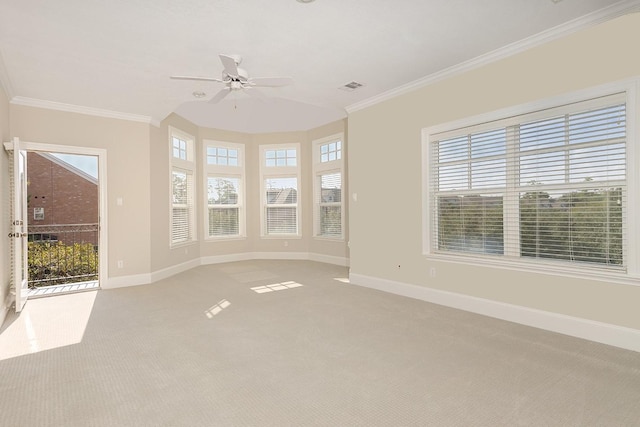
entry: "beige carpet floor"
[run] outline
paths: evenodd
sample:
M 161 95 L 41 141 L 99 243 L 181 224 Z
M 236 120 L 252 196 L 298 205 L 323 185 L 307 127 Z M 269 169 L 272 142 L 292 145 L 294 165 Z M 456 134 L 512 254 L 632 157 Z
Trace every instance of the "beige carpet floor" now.
M 640 426 L 640 354 L 343 283 L 347 269 L 306 261 L 254 261 L 204 266 L 149 285 L 31 300 L 22 316 L 9 316 L 0 334 L 0 426 L 518 426 Z

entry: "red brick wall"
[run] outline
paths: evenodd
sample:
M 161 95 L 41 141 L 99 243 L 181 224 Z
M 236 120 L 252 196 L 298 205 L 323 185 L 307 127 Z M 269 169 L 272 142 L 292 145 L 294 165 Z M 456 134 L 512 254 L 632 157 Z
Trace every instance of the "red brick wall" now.
M 46 225 L 89 224 L 98 223 L 99 210 L 98 199 L 98 188 L 97 184 L 35 152 L 29 152 L 27 161 L 28 199 L 28 226 Z M 44 220 L 34 220 L 34 208 L 44 208 Z M 97 244 L 97 240 L 89 235 L 90 233 L 83 233 L 82 240 Z M 68 241 L 60 235 L 59 240 Z

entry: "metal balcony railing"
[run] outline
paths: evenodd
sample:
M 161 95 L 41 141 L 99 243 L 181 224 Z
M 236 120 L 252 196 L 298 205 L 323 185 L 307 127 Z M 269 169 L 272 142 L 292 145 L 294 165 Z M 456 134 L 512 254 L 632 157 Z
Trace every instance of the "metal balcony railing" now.
M 98 280 L 98 247 L 99 229 L 98 224 L 79 224 L 61 225 L 28 225 L 28 280 L 29 288 L 58 285 L 94 280 Z

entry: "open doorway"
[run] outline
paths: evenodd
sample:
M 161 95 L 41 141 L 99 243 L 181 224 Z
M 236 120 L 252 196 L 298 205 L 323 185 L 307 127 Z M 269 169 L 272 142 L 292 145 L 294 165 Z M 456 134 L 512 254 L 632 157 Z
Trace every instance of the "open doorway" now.
M 107 267 L 106 198 L 106 150 L 21 141 L 17 136 L 3 145 L 10 157 L 9 168 L 11 195 L 11 231 L 8 236 L 11 240 L 11 289 L 16 313 L 21 312 L 29 297 L 81 291 L 99 288 L 101 280 L 107 280 Z M 34 172 L 30 175 L 27 161 L 30 156 Z M 32 249 L 37 255 L 28 256 L 28 249 Z M 80 213 L 68 213 L 79 206 Z M 57 207 L 68 212 L 56 213 Z M 84 191 L 92 195 L 85 197 L 81 196 Z M 81 209 L 88 204 L 92 209 Z M 29 179 L 33 183 L 29 189 Z M 31 153 L 39 154 L 35 158 Z M 44 223 L 48 215 L 49 221 Z
M 99 288 L 100 235 L 99 230 L 100 207 L 99 202 L 98 157 L 94 155 L 40 151 L 27 151 L 27 175 L 28 285 L 30 298 Z

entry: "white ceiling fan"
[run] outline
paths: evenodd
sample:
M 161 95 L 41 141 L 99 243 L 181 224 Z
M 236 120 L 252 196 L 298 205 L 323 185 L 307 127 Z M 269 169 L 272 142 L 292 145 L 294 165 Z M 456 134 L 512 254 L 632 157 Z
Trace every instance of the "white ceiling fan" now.
M 234 91 L 244 90 L 249 95 L 255 97 L 262 98 L 265 96 L 255 88 L 258 87 L 278 87 L 292 84 L 293 80 L 289 77 L 273 77 L 249 78 L 247 71 L 238 67 L 242 60 L 241 56 L 235 55 L 226 55 L 220 54 L 219 57 L 224 67 L 221 79 L 210 77 L 186 76 L 170 76 L 171 79 L 205 81 L 211 81 L 223 83 L 227 86 L 221 90 L 208 102 L 213 103 L 217 103 L 230 93 Z

